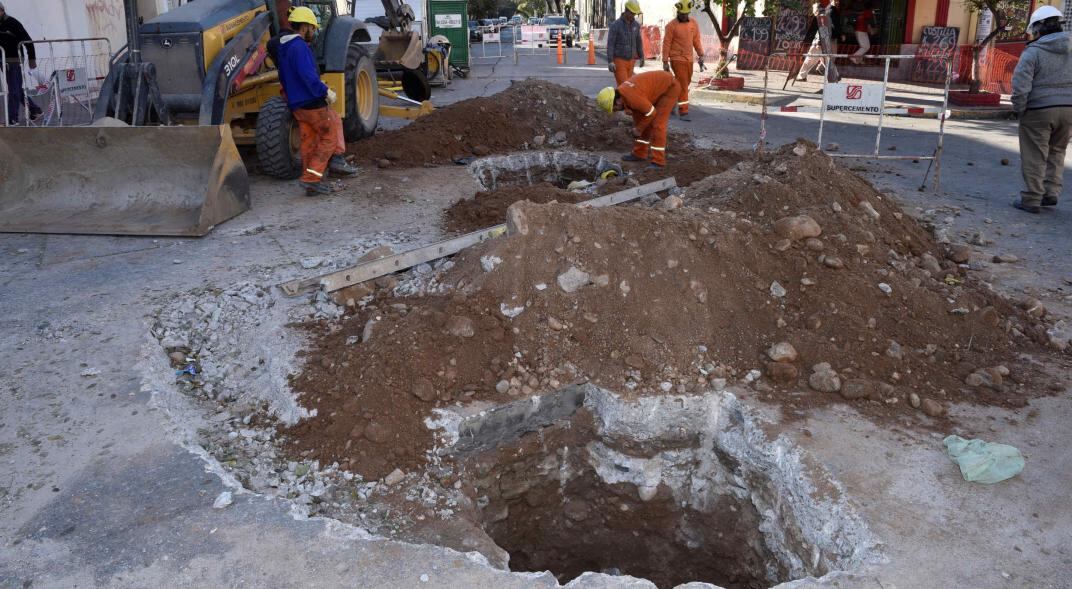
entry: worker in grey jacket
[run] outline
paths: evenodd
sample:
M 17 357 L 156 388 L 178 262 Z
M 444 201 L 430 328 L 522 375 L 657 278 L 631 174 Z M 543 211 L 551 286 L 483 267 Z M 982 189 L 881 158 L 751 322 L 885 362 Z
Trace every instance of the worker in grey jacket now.
M 628 0 L 625 4 L 625 9 L 619 18 L 612 22 L 609 28 L 607 40 L 607 50 L 608 68 L 615 76 L 616 86 L 620 85 L 634 75 L 634 64 L 638 59 L 641 68 L 645 62 L 640 24 L 634 18 L 642 12 L 638 0 Z
M 1044 206 L 1056 206 L 1062 189 L 1065 154 L 1072 129 L 1072 37 L 1062 30 L 1061 13 L 1053 6 L 1042 6 L 1031 15 L 1027 30 L 1033 39 L 1022 54 L 1014 72 L 1012 100 L 1013 109 L 1019 116 L 1019 135 L 1022 173 L 1025 187 L 1014 206 L 1030 213 L 1039 213 Z

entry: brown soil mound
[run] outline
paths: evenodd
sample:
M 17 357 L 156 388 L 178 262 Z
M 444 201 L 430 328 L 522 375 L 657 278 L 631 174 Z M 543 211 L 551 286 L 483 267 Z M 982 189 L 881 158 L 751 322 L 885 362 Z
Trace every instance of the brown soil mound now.
M 564 145 L 593 150 L 618 149 L 631 143 L 630 120 L 623 116 L 612 117 L 597 109 L 593 99 L 574 89 L 544 81 L 531 79 L 514 83 L 507 89 L 495 95 L 467 100 L 444 107 L 396 131 L 385 132 L 349 145 L 349 152 L 360 160 L 373 161 L 388 159 L 401 166 L 441 165 L 450 163 L 457 157 L 514 151 L 530 147 L 551 147 L 557 133 L 565 134 Z M 533 142 L 538 135 L 544 138 L 543 146 Z
M 543 204 L 555 201 L 563 203 L 577 203 L 594 197 L 590 194 L 561 189 L 549 183 L 540 183 L 530 186 L 509 186 L 490 191 L 477 193 L 473 198 L 460 200 L 452 204 L 444 213 L 444 223 L 446 230 L 454 232 L 469 232 L 479 230 L 505 222 L 507 208 L 515 202 L 526 201 Z
M 949 401 L 1023 405 L 1026 370 L 1016 359 L 1018 351 L 1035 350 L 1045 331 L 1039 322 L 968 278 L 913 220 L 866 182 L 809 147 L 796 156 L 789 145 L 778 153 L 753 157 L 685 192 L 686 207 L 668 211 L 639 207 L 584 209 L 565 204 L 520 204 L 514 209 L 528 233 L 491 241 L 463 253 L 442 281 L 457 288 L 451 296 L 380 300 L 327 333 L 316 327 L 315 351 L 292 385 L 319 414 L 291 429 L 293 448 L 328 462 L 336 460 L 370 478 L 422 465 L 433 441 L 423 422 L 433 407 L 472 399 L 506 399 L 552 390 L 572 381 L 589 380 L 626 395 L 708 390 L 728 382 L 744 384 L 763 374 L 753 386 L 792 413 L 814 406 L 850 400 L 865 414 L 909 418 L 922 414 L 911 405 L 913 395 L 923 399 L 922 408 L 937 416 Z M 773 363 L 766 352 L 778 342 L 790 342 L 799 358 Z M 811 217 L 794 228 L 817 236 L 787 238 L 785 216 Z M 347 337 L 361 336 L 371 318 L 375 323 L 368 343 L 346 345 Z M 966 386 L 970 374 L 987 368 L 984 386 Z M 819 392 L 808 386 L 837 381 L 841 392 Z M 813 365 L 830 363 L 824 379 L 812 380 Z M 480 258 L 502 260 L 492 271 L 484 271 Z

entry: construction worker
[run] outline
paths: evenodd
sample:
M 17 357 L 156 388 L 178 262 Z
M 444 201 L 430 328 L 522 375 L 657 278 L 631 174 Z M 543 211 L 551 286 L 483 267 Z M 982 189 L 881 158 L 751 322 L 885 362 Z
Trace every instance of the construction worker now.
M 1072 131 L 1072 35 L 1063 31 L 1061 11 L 1051 6 L 1041 6 L 1030 16 L 1027 31 L 1031 37 L 1015 68 L 1012 80 L 1012 107 L 1019 117 L 1019 138 L 1022 174 L 1025 186 L 1014 206 L 1029 213 L 1041 213 L 1041 207 L 1057 206 L 1062 190 L 1066 151 Z
M 632 153 L 622 157 L 624 161 L 645 161 L 650 154 L 652 167 L 662 167 L 666 165 L 666 142 L 668 121 L 680 94 L 680 85 L 673 74 L 663 71 L 654 71 L 637 74 L 617 87 L 606 87 L 598 93 L 596 100 L 598 107 L 609 113 L 629 109 L 634 119 L 634 145 Z
M 680 88 L 680 93 L 677 103 L 677 113 L 682 120 L 688 121 L 689 101 L 688 95 L 693 73 L 693 55 L 695 51 L 697 63 L 703 68 L 703 50 L 699 28 L 696 22 L 690 19 L 691 0 L 681 0 L 674 5 L 677 12 L 676 20 L 666 24 L 663 45 L 663 70 L 674 73 Z
M 278 36 L 269 41 L 267 48 L 269 54 L 279 71 L 279 78 L 288 106 L 299 125 L 301 140 L 301 157 L 304 170 L 299 182 L 309 196 L 329 194 L 333 191 L 323 180 L 328 170 L 343 175 L 354 175 L 359 171 L 347 163 L 344 157 L 345 147 L 341 117 L 329 106 L 337 100 L 336 93 L 321 81 L 319 69 L 310 46 L 315 40 L 319 25 L 316 15 L 308 7 L 294 7 L 289 13 L 288 18 L 291 29 L 283 28 Z
M 620 17 L 611 23 L 608 31 L 607 48 L 608 70 L 614 74 L 616 87 L 634 76 L 634 65 L 638 60 L 640 67 L 644 67 L 645 62 L 640 24 L 636 21 L 636 16 L 642 13 L 638 0 L 627 0 L 625 7 Z
M 4 66 L 6 76 L 8 113 L 9 119 L 5 124 L 13 125 L 17 123 L 24 104 L 23 76 L 19 47 L 20 43 L 27 42 L 24 46 L 28 62 L 29 69 L 33 70 L 37 68 L 34 44 L 28 43 L 32 39 L 18 19 L 7 15 L 5 6 L 0 1 L 0 46 L 3 50 L 6 60 Z M 42 110 L 30 99 L 26 102 L 31 120 L 35 120 L 41 116 Z

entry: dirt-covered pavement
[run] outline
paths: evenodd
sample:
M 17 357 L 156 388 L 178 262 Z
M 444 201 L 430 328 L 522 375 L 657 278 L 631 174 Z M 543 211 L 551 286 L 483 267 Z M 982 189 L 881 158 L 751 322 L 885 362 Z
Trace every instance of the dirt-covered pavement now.
M 153 329 L 164 311 L 184 313 L 181 296 L 194 291 L 224 298 L 234 285 L 250 283 L 271 294 L 264 320 L 305 320 L 334 311 L 324 300 L 282 298 L 272 284 L 345 266 L 381 245 L 400 250 L 438 240 L 444 233 L 444 209 L 479 190 L 464 166 L 414 167 L 392 164 L 384 168 L 369 165 L 339 193 L 321 200 L 297 196 L 294 187 L 256 176 L 253 209 L 199 240 L 0 234 L 0 348 L 5 354 L 0 369 L 0 586 L 210 586 L 509 587 L 556 586 L 553 575 L 507 573 L 486 564 L 486 546 L 414 544 L 381 539 L 391 528 L 345 524 L 313 516 L 281 495 L 240 492 L 232 460 L 241 468 L 244 456 L 222 457 L 198 445 L 199 435 L 236 415 L 224 401 L 185 405 L 162 393 L 171 383 L 145 376 L 169 374 L 168 360 Z M 1067 498 L 1072 400 L 1057 387 L 1067 375 L 1058 360 L 1035 366 L 1041 335 L 999 344 L 1030 390 L 979 404 L 951 395 L 937 420 L 905 409 L 883 422 L 849 400 L 812 405 L 769 431 L 802 447 L 808 462 L 828 471 L 877 539 L 876 557 L 851 574 L 826 579 L 843 587 L 1063 587 L 1072 562 Z M 905 213 L 935 226 L 938 238 L 971 246 L 970 266 L 953 274 L 1012 299 L 1002 314 L 1024 315 L 1025 326 L 1036 318 L 1012 306 L 1035 298 L 1049 311 L 1051 327 L 1068 309 L 1072 267 L 1067 207 L 1029 218 L 1007 205 L 1020 186 L 1014 121 L 950 121 L 940 194 L 917 191 L 925 163 L 857 163 L 853 167 Z M 471 78 L 435 95 L 444 102 L 492 93 L 527 75 L 548 79 L 592 95 L 611 78 L 600 68 L 546 66 L 543 57 L 481 62 Z M 965 482 L 944 453 L 942 438 L 947 432 L 1012 444 L 1022 450 L 1028 465 L 1019 476 L 991 487 Z M 749 148 L 758 137 L 758 111 L 752 107 L 698 104 L 689 129 L 702 148 Z M 263 333 L 243 358 L 243 376 L 267 370 L 269 384 L 289 374 L 291 359 Z M 894 120 L 883 141 L 900 153 L 928 153 L 934 121 Z M 767 140 L 776 146 L 814 135 L 814 120 L 793 116 L 772 119 Z M 780 385 L 746 398 L 762 415 L 780 416 L 792 391 Z M 858 124 L 834 125 L 828 137 L 844 150 L 865 149 L 870 141 Z M 589 576 L 576 581 L 579 586 L 649 586 L 631 579 Z M 997 364 L 988 357 L 933 377 L 964 380 L 965 373 Z M 974 350 L 975 339 L 959 342 L 947 324 L 934 321 L 934 337 Z M 279 475 L 298 500 L 310 492 L 284 472 Z M 822 349 L 817 342 L 799 347 L 806 354 L 832 354 L 850 343 Z M 853 240 L 837 255 L 866 257 Z M 743 346 L 750 362 L 763 362 L 755 345 Z M 714 301 L 723 285 L 707 285 L 706 301 Z M 233 431 L 256 430 L 239 415 Z M 810 356 L 801 376 L 805 387 L 813 365 Z M 212 318 L 213 309 L 191 307 L 190 312 Z M 585 310 L 577 310 L 573 325 L 585 326 Z M 890 342 L 866 342 L 884 355 Z M 877 288 L 854 298 L 886 296 Z M 908 283 L 888 281 L 897 294 Z M 769 239 L 756 247 L 782 247 Z

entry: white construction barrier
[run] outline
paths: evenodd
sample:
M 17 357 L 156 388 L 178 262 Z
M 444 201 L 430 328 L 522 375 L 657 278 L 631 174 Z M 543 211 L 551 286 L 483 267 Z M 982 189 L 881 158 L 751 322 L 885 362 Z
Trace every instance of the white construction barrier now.
M 915 55 L 869 55 L 868 59 L 884 60 L 883 76 L 882 81 L 832 82 L 824 75 L 821 106 L 780 106 L 776 112 L 783 113 L 819 113 L 816 143 L 822 151 L 831 157 L 885 160 L 929 160 L 928 175 L 932 164 L 935 170 L 934 181 L 935 192 L 940 189 L 940 165 L 943 146 L 945 120 L 949 117 L 948 104 L 949 89 L 952 76 L 952 60 L 945 60 L 945 77 L 942 107 L 886 107 L 890 64 L 891 60 L 914 59 Z M 916 155 L 887 155 L 880 152 L 883 127 L 886 115 L 918 116 L 937 114 L 936 144 L 933 153 Z M 836 113 L 872 115 L 878 115 L 874 148 L 868 153 L 827 152 L 823 143 L 824 129 L 828 114 Z M 764 65 L 764 84 L 759 139 L 755 148 L 760 151 L 764 148 L 766 136 L 767 105 L 769 70 L 770 61 L 775 58 L 784 59 L 791 56 L 781 53 L 768 56 Z M 813 54 L 809 56 L 822 58 L 825 63 L 837 58 L 849 58 L 849 54 Z M 927 184 L 925 174 L 923 185 Z
M 108 73 L 112 54 L 109 39 L 101 37 L 49 40 L 37 40 L 19 43 L 19 57 L 23 78 L 24 99 L 21 108 L 21 119 L 24 125 L 49 126 L 75 126 L 91 124 L 95 105 L 102 85 Z M 36 121 L 31 121 L 29 116 L 30 100 L 42 109 L 45 115 Z M 36 56 L 35 63 L 31 63 L 27 49 L 27 44 L 33 44 Z

